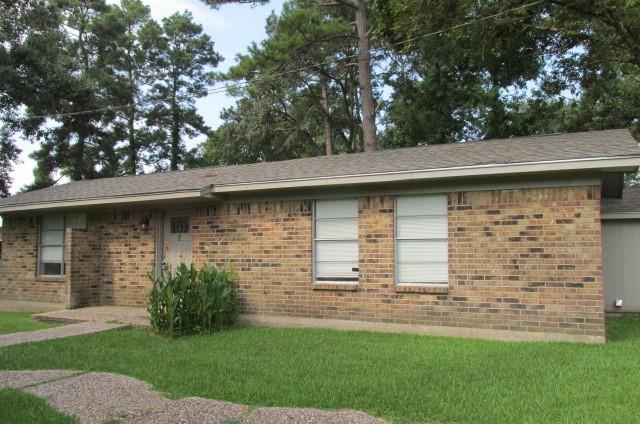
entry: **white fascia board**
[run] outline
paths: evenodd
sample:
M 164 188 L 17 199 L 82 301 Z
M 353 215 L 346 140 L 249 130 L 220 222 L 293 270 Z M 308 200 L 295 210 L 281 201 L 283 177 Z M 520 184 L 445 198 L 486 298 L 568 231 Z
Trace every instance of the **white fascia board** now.
M 211 185 L 210 194 L 281 189 L 362 184 L 385 183 L 403 181 L 413 181 L 475 176 L 502 175 L 509 175 L 529 173 L 595 170 L 608 171 L 631 171 L 640 167 L 640 157 L 625 157 L 577 159 L 560 161 L 550 161 L 504 164 L 494 164 L 421 170 L 401 171 L 379 173 L 307 178 L 246 183 Z
M 99 198 L 79 199 L 37 203 L 33 203 L 0 207 L 0 214 L 4 213 L 45 210 L 52 210 L 66 208 L 82 207 L 103 206 L 139 205 L 144 203 L 172 200 L 197 199 L 201 198 L 201 190 L 191 191 L 159 193 L 140 195 L 118 196 Z
M 640 219 L 640 211 L 638 212 L 624 212 L 602 213 L 601 216 L 601 220 L 615 220 L 636 219 Z

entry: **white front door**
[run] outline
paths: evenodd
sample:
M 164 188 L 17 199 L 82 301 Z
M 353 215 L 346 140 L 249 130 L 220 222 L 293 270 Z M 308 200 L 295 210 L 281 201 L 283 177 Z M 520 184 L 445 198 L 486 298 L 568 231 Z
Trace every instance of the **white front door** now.
M 174 271 L 181 263 L 185 263 L 188 267 L 191 265 L 192 256 L 191 235 L 191 227 L 190 214 L 183 212 L 165 212 L 164 232 L 164 246 L 163 265 Z

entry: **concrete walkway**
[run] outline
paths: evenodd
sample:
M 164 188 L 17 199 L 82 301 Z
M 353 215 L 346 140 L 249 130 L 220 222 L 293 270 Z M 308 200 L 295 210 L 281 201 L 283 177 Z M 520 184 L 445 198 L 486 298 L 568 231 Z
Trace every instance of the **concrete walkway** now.
M 5 334 L 0 336 L 0 347 L 9 346 L 29 342 L 33 342 L 95 333 L 112 330 L 129 326 L 126 324 L 120 324 L 101 322 L 84 322 L 46 329 Z
M 113 322 L 125 324 L 135 327 L 150 327 L 147 309 L 140 307 L 99 306 L 94 307 L 88 307 L 75 309 L 46 312 L 32 315 L 34 319 L 45 322 L 52 322 L 73 323 L 90 321 Z
M 149 384 L 126 376 L 108 373 L 88 373 L 50 370 L 46 371 L 0 371 L 0 388 L 9 387 L 21 390 L 44 399 L 54 408 L 64 413 L 75 416 L 82 424 L 102 423 L 106 421 L 133 424 L 168 424 L 173 423 L 190 424 L 235 422 L 257 424 L 268 423 L 303 424 L 348 424 L 384 424 L 384 421 L 361 412 L 349 410 L 336 411 L 296 408 L 279 408 L 263 407 L 252 409 L 243 405 L 194 397 L 172 401 L 154 391 Z

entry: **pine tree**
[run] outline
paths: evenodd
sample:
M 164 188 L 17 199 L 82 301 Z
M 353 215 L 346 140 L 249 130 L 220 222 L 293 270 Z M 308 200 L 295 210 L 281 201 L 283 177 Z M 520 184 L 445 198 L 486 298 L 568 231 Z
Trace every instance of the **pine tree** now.
M 188 153 L 185 147 L 185 137 L 195 137 L 201 134 L 206 134 L 209 130 L 195 108 L 195 99 L 205 96 L 213 78 L 212 69 L 217 66 L 222 58 L 214 49 L 214 44 L 208 35 L 203 34 L 201 26 L 193 22 L 191 12 L 175 14 L 162 20 L 162 27 L 155 25 L 147 25 L 141 35 L 144 44 L 149 53 L 149 58 L 154 74 L 154 78 L 148 98 L 153 103 L 148 113 L 146 122 L 153 131 L 155 151 L 148 160 L 159 169 L 165 168 L 168 161 L 168 169 L 177 170 L 182 166 Z

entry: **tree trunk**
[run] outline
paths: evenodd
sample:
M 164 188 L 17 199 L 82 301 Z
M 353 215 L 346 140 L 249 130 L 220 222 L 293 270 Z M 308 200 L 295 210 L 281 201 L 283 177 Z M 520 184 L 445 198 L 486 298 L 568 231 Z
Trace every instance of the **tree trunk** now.
M 171 100 L 171 145 L 170 168 L 172 170 L 178 170 L 181 161 L 180 154 L 180 116 L 177 103 L 175 89 Z
M 370 62 L 370 39 L 371 31 L 368 26 L 365 0 L 355 0 L 355 20 L 358 37 L 358 60 L 359 82 L 361 91 L 362 101 L 363 120 L 362 124 L 364 147 L 364 151 L 373 151 L 377 150 L 376 137 L 376 119 L 375 102 L 373 94 L 372 81 Z
M 138 148 L 136 140 L 135 128 L 136 108 L 135 86 L 136 80 L 134 77 L 133 65 L 131 57 L 131 51 L 129 50 L 127 54 L 128 79 L 129 89 L 129 101 L 130 107 L 127 109 L 128 113 L 128 138 L 129 144 L 128 148 L 129 152 L 129 174 L 136 175 L 138 162 Z M 129 31 L 129 37 L 131 37 L 131 31 Z
M 129 113 L 128 120 L 128 131 L 129 147 L 128 145 L 129 153 L 129 174 L 136 175 L 137 171 L 138 157 L 138 152 L 135 134 L 135 107 L 132 103 L 131 109 Z
M 327 81 L 326 77 L 323 74 L 320 79 L 321 88 L 322 92 L 322 104 L 324 111 L 324 131 L 326 154 L 327 156 L 331 156 L 333 153 L 333 148 L 332 131 L 330 119 L 329 104 Z
M 75 145 L 73 151 L 73 163 L 72 180 L 77 181 L 84 180 L 86 176 L 85 167 L 85 153 L 86 137 L 83 130 L 79 130 L 77 135 L 78 137 L 77 143 Z

